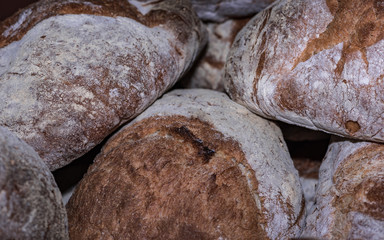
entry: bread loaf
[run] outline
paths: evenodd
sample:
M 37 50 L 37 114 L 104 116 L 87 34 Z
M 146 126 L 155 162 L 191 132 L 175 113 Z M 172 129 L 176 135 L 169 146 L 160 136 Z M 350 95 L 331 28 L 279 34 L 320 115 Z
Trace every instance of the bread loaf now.
M 218 22 L 222 22 L 229 19 L 247 17 L 251 16 L 265 8 L 275 0 L 239 0 L 235 1 L 231 0 L 191 0 L 194 9 L 202 20 L 209 21 Z
M 316 195 L 316 203 L 307 219 L 307 225 L 303 236 L 309 236 L 324 239 L 384 239 L 384 145 L 367 142 L 354 142 L 341 139 L 335 139 L 330 145 L 326 156 L 320 168 L 319 183 Z
M 245 25 L 249 18 L 243 19 L 231 19 L 221 23 L 209 23 L 205 24 L 208 31 L 209 42 L 208 43 L 205 50 L 198 59 L 195 64 L 186 76 L 180 80 L 180 86 L 184 88 L 202 88 L 211 89 L 224 92 L 223 76 L 224 72 L 224 65 L 233 40 L 240 29 Z
M 384 54 L 383 28 L 384 6 L 381 1 L 367 0 L 345 0 L 339 1 L 327 0 L 283 0 L 276 2 L 253 18 L 237 36 L 227 60 L 225 78 L 226 89 L 232 98 L 262 116 L 313 129 L 348 137 L 380 142 L 384 141 L 383 119 L 384 105 L 384 84 L 382 83 L 384 74 L 384 63 L 382 59 Z
M 76 189 L 67 206 L 69 221 L 70 237 L 74 239 L 98 239 L 102 237 L 109 237 L 129 239 L 282 239 L 299 236 L 304 218 L 304 202 L 297 172 L 294 168 L 279 128 L 273 123 L 256 116 L 243 107 L 231 101 L 225 94 L 208 90 L 177 90 L 165 95 L 130 123 L 113 136 L 106 144 Z
M 62 200 L 60 192 L 49 169 L 35 151 L 24 142 L 19 139 L 12 133 L 5 128 L 0 127 L 0 239 L 68 239 L 68 234 L 67 215 Z
M 62 1 L 42 0 L 20 11 L 0 24 L 0 126 L 5 126 L 35 149 L 52 170 L 59 168 L 88 151 L 119 126 L 140 113 L 174 83 L 189 67 L 206 40 L 206 34 L 199 20 L 192 10 L 189 2 L 185 0 L 170 1 L 82 0 L 66 0 Z

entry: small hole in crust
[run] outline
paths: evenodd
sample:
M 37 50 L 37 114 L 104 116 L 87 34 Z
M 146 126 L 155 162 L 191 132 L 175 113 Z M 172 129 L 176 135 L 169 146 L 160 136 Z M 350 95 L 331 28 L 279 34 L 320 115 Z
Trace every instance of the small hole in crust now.
M 356 121 L 347 121 L 345 124 L 345 126 L 347 130 L 350 134 L 353 134 L 357 132 L 361 128 L 358 122 Z

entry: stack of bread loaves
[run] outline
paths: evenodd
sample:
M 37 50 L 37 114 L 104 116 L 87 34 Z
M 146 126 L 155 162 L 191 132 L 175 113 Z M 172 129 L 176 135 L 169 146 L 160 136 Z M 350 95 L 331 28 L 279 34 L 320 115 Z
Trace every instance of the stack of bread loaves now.
M 267 6 L 275 0 L 239 0 L 235 2 L 226 0 L 191 0 L 194 9 L 197 13 L 199 17 L 203 20 L 208 31 L 209 41 L 204 52 L 201 54 L 200 58 L 186 77 L 182 79 L 179 85 L 183 88 L 205 88 L 220 91 L 224 91 L 224 85 L 223 81 L 224 67 L 227 55 L 234 39 L 239 30 L 249 21 L 250 17 Z
M 239 33 L 228 56 L 225 69 L 225 87 L 232 99 L 246 106 L 252 111 L 267 118 L 280 120 L 285 122 L 350 138 L 371 141 L 384 142 L 384 87 L 383 83 L 384 71 L 384 30 L 384 5 L 382 1 L 366 0 L 282 0 L 276 2 L 253 18 Z M 311 210 L 304 236 L 325 239 L 384 239 L 384 200 L 383 189 L 384 185 L 382 145 L 368 142 L 353 142 L 346 140 L 339 140 L 331 144 L 320 171 L 320 181 L 316 196 L 316 203 Z
M 0 239 L 299 239 L 384 239 L 384 3 L 376 0 L 65 0 L 38 0 L 0 23 Z M 86 153 L 93 157 L 91 167 L 76 185 L 65 210 L 60 192 L 50 172 L 66 166 Z M 328 150 L 322 162 L 319 156 L 317 162 L 301 161 L 288 146 L 297 141 L 315 145 L 320 138 Z M 292 125 L 322 132 L 318 133 L 293 129 Z M 178 87 L 211 89 L 175 89 L 167 93 L 180 80 Z M 284 136 L 280 128 L 282 122 L 286 124 Z M 68 178 L 73 178 L 73 172 L 67 171 Z
M 249 21 L 249 18 L 243 18 L 239 19 L 229 19 L 222 23 L 208 22 L 204 24 L 208 31 L 209 42 L 196 63 L 186 76 L 181 79 L 178 85 L 184 88 L 200 88 L 211 89 L 223 92 L 224 88 L 223 76 L 224 72 L 224 67 L 227 55 L 234 39 L 239 30 Z

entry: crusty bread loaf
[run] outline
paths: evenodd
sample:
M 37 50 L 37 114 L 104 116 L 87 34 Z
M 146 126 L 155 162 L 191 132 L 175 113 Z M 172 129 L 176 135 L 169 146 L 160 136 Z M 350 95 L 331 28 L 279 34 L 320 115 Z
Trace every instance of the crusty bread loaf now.
M 205 21 L 222 22 L 229 19 L 247 17 L 251 16 L 260 11 L 266 7 L 275 0 L 235 0 L 237 1 L 229 0 L 191 0 L 192 5 L 200 18 Z
M 297 0 L 293 1 L 284 0 L 276 2 L 253 18 L 238 34 L 227 60 L 225 78 L 226 89 L 232 98 L 262 116 L 309 128 L 354 138 L 383 142 L 384 138 L 384 100 L 384 86 L 383 82 L 384 70 L 383 56 L 384 52 L 384 27 L 384 6 L 381 2 L 372 0 Z
M 319 184 L 316 195 L 316 203 L 307 219 L 307 225 L 303 236 L 310 236 L 322 239 L 384 239 L 384 145 L 367 142 L 353 142 L 341 139 L 335 139 L 330 145 L 326 156 L 320 168 Z
M 186 0 L 164 1 L 90 0 L 66 0 L 62 1 L 42 0 L 20 11 L 0 24 L 0 125 L 7 127 L 34 148 L 47 163 L 51 170 L 57 169 L 88 151 L 116 128 L 142 111 L 171 86 L 186 71 L 206 40 L 206 34 L 200 21 L 191 9 L 190 3 Z
M 102 236 L 129 239 L 283 239 L 299 236 L 304 218 L 304 202 L 297 172 L 294 168 L 280 130 L 277 125 L 253 114 L 243 107 L 231 101 L 225 94 L 209 90 L 177 90 L 165 95 L 130 123 L 113 136 L 106 144 L 76 189 L 67 206 L 69 221 L 70 237 L 74 239 L 98 239 Z
M 50 171 L 43 161 L 33 149 L 24 142 L 19 139 L 6 128 L 0 127 L 0 239 L 68 239 L 67 217 L 66 213 L 59 190 Z
M 221 23 L 209 23 L 205 24 L 208 31 L 209 42 L 203 52 L 187 75 L 181 79 L 179 85 L 184 88 L 202 88 L 211 89 L 219 91 L 224 91 L 223 77 L 224 73 L 224 65 L 233 40 L 240 29 L 245 25 L 249 18 L 244 18 L 242 19 L 231 19 Z

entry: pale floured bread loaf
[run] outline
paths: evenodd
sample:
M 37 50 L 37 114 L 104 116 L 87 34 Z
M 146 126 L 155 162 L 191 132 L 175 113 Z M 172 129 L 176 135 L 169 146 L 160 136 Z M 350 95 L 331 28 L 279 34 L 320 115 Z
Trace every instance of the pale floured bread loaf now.
M 251 16 L 265 8 L 275 0 L 235 0 L 237 1 L 229 0 L 191 0 L 194 9 L 202 20 L 209 21 L 218 22 L 222 22 L 229 19 L 247 17 Z
M 223 81 L 224 67 L 225 62 L 232 43 L 239 30 L 245 25 L 249 18 L 243 19 L 231 19 L 221 23 L 207 23 L 206 27 L 208 31 L 209 41 L 205 50 L 191 70 L 180 82 L 181 86 L 187 88 L 202 88 L 211 89 L 224 92 L 224 85 Z
M 160 1 L 92 0 L 86 1 L 74 0 L 57 1 L 43 0 L 22 10 L 2 23 L 0 29 L 0 125 L 7 127 L 34 148 L 47 163 L 51 170 L 59 168 L 88 151 L 116 128 L 142 111 L 172 85 L 186 71 L 206 40 L 206 34 L 200 21 L 192 10 L 189 1 Z
M 67 217 L 66 213 L 59 190 L 50 171 L 43 161 L 33 149 L 24 142 L 19 139 L 6 128 L 0 127 L 0 239 L 68 239 Z
M 316 195 L 316 203 L 307 219 L 307 225 L 303 236 L 316 237 L 322 239 L 384 239 L 384 145 L 380 144 L 365 142 L 354 142 L 337 139 L 330 144 L 327 154 L 320 169 L 319 182 Z
M 384 106 L 384 63 L 383 59 L 384 51 L 383 31 L 384 6 L 381 2 L 372 0 L 328 0 L 284 0 L 276 2 L 253 18 L 238 34 L 227 60 L 225 73 L 226 89 L 232 98 L 262 116 L 309 128 L 354 138 L 384 142 L 383 118 Z
M 304 219 L 304 202 L 297 172 L 294 168 L 280 130 L 277 125 L 253 114 L 243 107 L 231 101 L 225 94 L 209 90 L 177 90 L 165 95 L 111 138 L 104 147 L 73 194 L 67 206 L 69 221 L 70 237 L 77 239 L 97 239 L 104 234 L 117 238 L 123 235 L 125 239 L 283 239 L 299 236 Z

